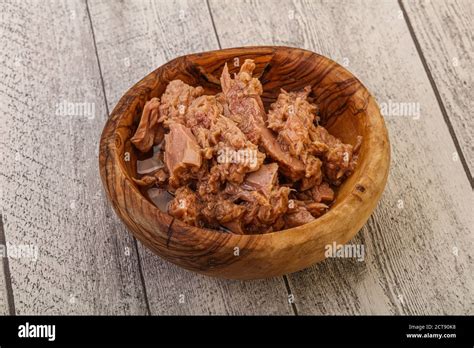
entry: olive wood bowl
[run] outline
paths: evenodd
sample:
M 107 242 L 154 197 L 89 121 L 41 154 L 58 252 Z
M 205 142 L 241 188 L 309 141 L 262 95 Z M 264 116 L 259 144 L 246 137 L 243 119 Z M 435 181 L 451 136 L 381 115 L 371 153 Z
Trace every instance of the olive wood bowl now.
M 321 55 L 302 49 L 286 47 L 261 46 L 226 49 L 182 56 L 163 65 L 148 75 L 126 92 L 113 111 L 104 128 L 101 139 L 99 161 L 101 177 L 108 197 L 118 215 L 137 239 L 159 256 L 186 269 L 207 275 L 235 279 L 251 279 L 271 277 L 298 271 L 324 259 L 327 245 L 347 243 L 364 225 L 375 208 L 386 183 L 390 161 L 390 149 L 387 131 L 378 107 L 372 95 L 357 78 L 340 65 Z M 231 74 L 239 70 L 236 57 L 240 63 L 249 58 L 256 62 L 255 74 L 263 85 L 262 99 L 266 108 L 274 101 L 282 88 L 288 91 L 298 91 L 310 84 L 316 102 L 320 109 L 321 124 L 345 143 L 355 144 L 357 135 L 362 135 L 363 139 L 356 171 L 337 189 L 335 202 L 327 213 L 310 223 L 283 231 L 254 235 L 238 235 L 215 230 L 190 226 L 160 210 L 143 195 L 132 179 L 136 174 L 135 151 L 130 142 L 138 124 L 145 102 L 154 97 L 160 97 L 169 82 L 175 79 L 180 79 L 193 86 L 203 86 L 207 94 L 214 94 L 220 91 L 219 77 L 227 61 Z

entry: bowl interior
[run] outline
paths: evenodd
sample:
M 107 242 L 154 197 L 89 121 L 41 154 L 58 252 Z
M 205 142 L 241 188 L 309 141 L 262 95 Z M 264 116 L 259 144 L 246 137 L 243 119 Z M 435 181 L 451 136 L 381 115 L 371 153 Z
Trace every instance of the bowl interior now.
M 177 58 L 161 67 L 131 89 L 140 89 L 132 112 L 127 113 L 128 117 L 121 118 L 117 128 L 126 127 L 136 129 L 145 102 L 153 97 L 160 97 L 169 82 L 175 79 L 179 79 L 192 86 L 203 86 L 206 94 L 215 94 L 221 91 L 219 79 L 226 62 L 231 73 L 237 73 L 245 59 L 253 59 L 256 64 L 255 75 L 261 81 L 263 88 L 262 99 L 266 109 L 275 101 L 282 89 L 289 91 L 298 91 L 309 85 L 312 89 L 312 96 L 319 107 L 320 122 L 331 133 L 346 143 L 355 145 L 358 134 L 367 137 L 369 130 L 365 121 L 366 115 L 364 111 L 368 93 L 357 78 L 333 61 L 323 56 L 302 49 L 281 50 L 277 48 L 248 48 L 244 55 L 240 49 L 234 49 L 196 54 Z M 129 140 L 133 134 L 131 132 L 121 148 L 124 153 L 117 154 L 128 177 L 137 177 L 136 166 L 137 153 Z M 357 171 L 339 187 L 336 193 L 336 200 L 332 207 L 342 203 L 342 197 L 350 191 L 358 176 Z M 360 151 L 358 168 L 362 167 L 366 158 L 364 141 Z M 125 152 L 131 155 L 131 160 L 126 160 Z

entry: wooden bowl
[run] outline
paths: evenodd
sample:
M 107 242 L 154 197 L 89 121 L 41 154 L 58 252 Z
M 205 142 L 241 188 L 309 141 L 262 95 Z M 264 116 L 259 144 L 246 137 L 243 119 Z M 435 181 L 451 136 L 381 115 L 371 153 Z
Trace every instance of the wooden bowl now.
M 101 177 L 108 196 L 116 212 L 138 240 L 163 258 L 184 268 L 207 275 L 235 279 L 251 279 L 271 277 L 298 271 L 324 259 L 326 245 L 347 243 L 363 226 L 376 206 L 386 183 L 390 160 L 390 146 L 386 128 L 374 98 L 358 79 L 340 65 L 325 57 L 309 51 L 295 48 L 270 46 L 235 48 L 189 55 L 177 58 L 158 68 L 135 85 L 122 97 L 106 124 L 101 137 L 99 162 Z M 357 135 L 363 135 L 363 141 L 356 170 L 337 191 L 335 203 L 325 215 L 308 224 L 282 231 L 258 235 L 237 235 L 214 230 L 189 226 L 160 210 L 141 194 L 131 177 L 136 177 L 135 151 L 129 140 L 135 132 L 145 102 L 153 97 L 160 97 L 170 80 L 179 79 L 193 86 L 203 86 L 207 93 L 214 94 L 220 91 L 219 77 L 226 61 L 232 73 L 238 71 L 237 60 L 242 64 L 248 57 L 255 61 L 257 74 L 263 86 L 263 100 L 266 107 L 275 100 L 282 87 L 288 91 L 297 91 L 310 84 L 320 109 L 321 123 L 333 134 L 346 143 L 355 144 Z

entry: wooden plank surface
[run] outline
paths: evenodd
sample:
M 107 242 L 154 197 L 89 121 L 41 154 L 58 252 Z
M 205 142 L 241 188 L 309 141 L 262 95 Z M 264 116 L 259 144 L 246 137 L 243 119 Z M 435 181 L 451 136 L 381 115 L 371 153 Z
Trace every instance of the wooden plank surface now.
M 474 42 L 473 37 L 474 27 L 472 22 L 474 17 L 474 2 L 470 0 L 448 0 L 444 1 L 403 1 L 402 3 L 422 51 L 434 83 L 438 89 L 450 123 L 459 141 L 459 145 L 466 160 L 471 176 L 474 171 L 474 118 L 472 114 L 474 107 L 472 97 L 474 93 Z
M 71 1 L 23 2 L 8 0 L 0 3 L 0 190 L 1 213 L 6 243 L 38 247 L 38 259 L 8 257 L 11 278 L 4 274 L 5 258 L 0 263 L 0 314 L 10 313 L 13 301 L 17 314 L 223 314 L 293 314 L 283 278 L 246 282 L 220 280 L 189 273 L 156 257 L 134 241 L 105 200 L 98 173 L 97 160 L 98 139 L 108 113 L 128 87 L 155 68 L 178 55 L 224 47 L 273 44 L 304 47 L 334 58 L 360 77 L 382 105 L 413 103 L 420 113 L 401 116 L 386 111 L 386 120 L 392 143 L 392 168 L 387 188 L 377 210 L 353 242 L 365 245 L 365 260 L 332 259 L 288 277 L 298 314 L 474 314 L 474 285 L 473 274 L 473 194 L 455 147 L 457 141 L 472 171 L 472 102 L 472 35 L 468 29 L 473 6 L 466 2 L 403 3 L 454 130 L 451 135 L 401 9 L 397 1 L 210 1 L 210 10 L 205 0 L 161 1 Z M 448 59 L 458 58 L 458 65 L 450 68 Z M 74 109 L 69 116 L 68 102 Z
M 125 91 L 135 82 L 160 65 L 177 56 L 195 52 L 218 49 L 218 45 L 207 6 L 204 0 L 192 0 L 190 1 L 125 1 L 121 2 L 93 1 L 89 4 L 105 86 L 109 109 L 111 110 Z M 248 282 L 220 280 L 199 275 L 183 270 L 159 258 L 140 245 L 139 249 L 151 314 L 293 314 L 288 298 L 288 294 L 282 278 Z
M 455 147 L 397 1 L 217 1 L 211 0 L 210 5 L 219 39 L 223 47 L 250 45 L 288 45 L 306 48 L 330 57 L 345 65 L 363 81 L 381 105 L 387 105 L 386 120 L 392 145 L 392 166 L 387 188 L 377 209 L 369 221 L 352 243 L 365 245 L 366 255 L 364 262 L 359 262 L 354 259 L 330 259 L 309 269 L 289 276 L 290 287 L 295 296 L 295 303 L 299 314 L 474 314 L 473 297 L 473 194 L 460 162 L 454 155 Z M 419 114 L 413 111 L 405 116 L 397 116 L 393 109 L 388 109 L 390 103 L 412 102 L 421 109 Z
M 38 257 L 9 257 L 12 287 L 17 314 L 146 314 L 146 305 L 138 268 L 138 259 L 134 242 L 105 201 L 99 177 L 97 155 L 98 141 L 106 116 L 104 99 L 86 4 L 82 1 L 2 1 L 0 5 L 0 99 L 1 149 L 0 186 L 3 192 L 1 205 L 6 241 L 15 246 L 27 245 L 38 249 Z

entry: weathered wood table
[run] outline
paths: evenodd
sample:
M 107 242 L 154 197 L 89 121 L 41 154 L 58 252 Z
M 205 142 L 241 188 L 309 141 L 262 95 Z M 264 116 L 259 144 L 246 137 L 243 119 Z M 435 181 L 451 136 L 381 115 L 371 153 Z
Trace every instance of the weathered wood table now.
M 0 9 L 0 153 L 1 223 L 0 314 L 468 314 L 474 314 L 473 172 L 474 168 L 473 129 L 473 28 L 474 6 L 471 0 L 379 1 L 225 1 L 211 0 L 167 1 L 138 0 L 40 1 L 1 0 Z M 335 59 L 357 75 L 375 95 L 386 118 L 392 144 L 392 165 L 388 183 L 379 207 L 352 243 L 364 244 L 366 253 L 363 263 L 353 259 L 329 259 L 304 271 L 273 279 L 246 282 L 215 279 L 185 271 L 154 256 L 131 237 L 106 201 L 98 173 L 98 141 L 106 118 L 122 94 L 144 75 L 177 55 L 243 45 L 284 45 L 306 48 Z

